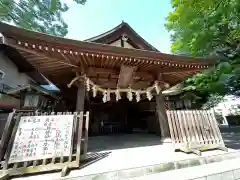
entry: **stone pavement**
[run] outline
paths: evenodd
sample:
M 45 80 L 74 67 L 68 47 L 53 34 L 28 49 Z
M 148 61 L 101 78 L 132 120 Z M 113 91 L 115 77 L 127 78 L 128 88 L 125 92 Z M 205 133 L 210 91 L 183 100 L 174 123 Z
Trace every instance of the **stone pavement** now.
M 170 179 L 177 180 L 240 180 L 240 158 L 236 158 L 238 159 L 227 160 L 220 162 L 214 163 L 198 166 L 187 168 L 170 171 L 149 175 L 133 178 L 127 179 L 130 180 L 159 180 L 157 179 L 166 180 L 172 180 Z
M 100 174 L 112 174 L 109 172 L 118 172 L 118 177 L 123 177 L 128 178 L 133 177 L 140 176 L 144 175 L 146 169 L 147 173 L 150 169 L 151 173 L 157 173 L 165 169 L 169 170 L 201 164 L 205 162 L 214 162 L 223 160 L 222 155 L 226 157 L 226 152 L 218 150 L 202 152 L 202 156 L 199 160 L 197 155 L 192 153 L 188 154 L 181 152 L 174 152 L 174 150 L 171 143 L 165 143 L 161 144 L 160 137 L 152 134 L 125 134 L 121 135 L 89 137 L 89 152 L 90 150 L 89 156 L 102 156 L 102 154 L 107 155 L 102 158 L 97 159 L 93 163 L 86 165 L 81 166 L 80 168 L 75 170 L 71 170 L 66 178 L 89 176 L 100 176 Z M 54 173 L 50 173 L 39 175 L 33 175 L 26 177 L 21 177 L 15 178 L 19 180 L 21 179 L 28 180 L 40 180 L 44 179 L 47 180 L 60 179 L 60 173 L 56 172 Z M 235 150 L 229 149 L 229 152 L 235 152 Z M 143 167 L 145 170 L 142 172 Z M 236 153 L 235 155 L 232 157 L 236 157 Z M 207 160 L 204 158 L 208 157 Z M 230 154 L 228 157 L 232 156 Z
M 31 175 L 27 177 L 17 177 L 18 180 L 38 180 L 69 179 L 84 180 L 93 179 L 97 180 L 108 179 L 123 179 L 155 174 L 161 172 L 172 171 L 187 169 L 194 166 L 207 165 L 211 163 L 224 161 L 233 159 L 240 158 L 240 153 L 239 149 L 240 145 L 239 141 L 240 137 L 239 133 L 230 133 L 228 132 L 223 134 L 224 139 L 226 144 L 229 149 L 229 153 L 218 150 L 203 152 L 202 156 L 200 157 L 194 154 L 188 154 L 180 152 L 174 152 L 171 143 L 165 143 L 161 144 L 159 137 L 148 134 L 143 135 L 139 134 L 122 135 L 116 136 L 94 137 L 89 138 L 89 148 L 90 154 L 98 157 L 94 162 L 80 167 L 80 169 L 72 170 L 70 172 L 65 178 L 60 178 L 60 174 L 59 172 L 36 175 Z M 205 176 L 203 174 L 197 177 Z M 228 171 L 229 170 L 224 170 L 221 172 Z
M 124 179 L 133 178 L 131 180 L 159 179 L 163 179 L 170 180 L 170 179 L 185 180 L 197 178 L 214 174 L 214 173 L 218 173 L 226 171 L 230 171 L 237 168 L 237 162 L 240 169 L 240 152 L 233 152 L 235 153 L 230 153 L 219 155 L 214 156 L 204 157 L 173 162 L 164 163 L 150 166 L 134 168 L 130 169 L 125 169 L 114 171 L 102 173 L 94 174 L 83 176 L 67 177 L 63 179 L 68 180 L 103 180 L 107 179 L 112 180 L 120 180 Z M 225 179 L 219 179 L 221 180 L 226 180 Z

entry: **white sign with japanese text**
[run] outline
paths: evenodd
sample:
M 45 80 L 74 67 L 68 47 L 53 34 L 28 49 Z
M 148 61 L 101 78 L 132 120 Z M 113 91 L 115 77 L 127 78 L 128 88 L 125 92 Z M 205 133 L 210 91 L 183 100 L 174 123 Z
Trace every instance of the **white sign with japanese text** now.
M 12 148 L 9 160 L 9 163 L 36 160 L 62 156 L 69 156 L 71 148 L 71 143 L 73 124 L 74 115 L 49 115 L 47 116 L 25 116 L 21 117 Z

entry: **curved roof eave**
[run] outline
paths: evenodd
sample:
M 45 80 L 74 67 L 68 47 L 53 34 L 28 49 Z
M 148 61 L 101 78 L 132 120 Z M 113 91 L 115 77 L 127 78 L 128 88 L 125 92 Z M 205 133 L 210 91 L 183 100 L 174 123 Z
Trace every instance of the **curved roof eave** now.
M 47 46 L 55 46 L 59 48 L 61 47 L 64 49 L 73 50 L 73 51 L 78 49 L 82 51 L 88 51 L 92 53 L 97 52 L 101 52 L 105 54 L 112 54 L 116 55 L 142 59 L 143 58 L 148 58 L 156 60 L 162 60 L 165 62 L 177 62 L 179 63 L 184 62 L 198 64 L 203 64 L 210 65 L 215 63 L 215 60 L 206 58 L 189 57 L 180 55 L 174 55 L 151 51 L 139 49 L 133 49 L 118 47 L 114 47 L 110 45 L 91 42 L 81 41 L 54 36 L 43 33 L 33 31 L 9 25 L 5 23 L 0 22 L 0 31 L 7 40 L 9 38 L 15 41 L 21 40 L 35 42 L 39 44 L 44 44 Z M 5 41 L 3 44 L 7 44 Z

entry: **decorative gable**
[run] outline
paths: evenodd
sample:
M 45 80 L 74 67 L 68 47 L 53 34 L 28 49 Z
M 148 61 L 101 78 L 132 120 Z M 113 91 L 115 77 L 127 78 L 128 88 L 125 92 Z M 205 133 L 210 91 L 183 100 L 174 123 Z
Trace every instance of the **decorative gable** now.
M 99 35 L 89 39 L 88 39 L 84 41 L 99 43 L 104 44 L 108 44 L 113 46 L 129 48 L 141 49 L 143 50 L 154 51 L 158 52 L 158 50 L 146 41 L 135 31 L 127 24 L 127 23 L 123 22 L 121 24 L 111 30 Z

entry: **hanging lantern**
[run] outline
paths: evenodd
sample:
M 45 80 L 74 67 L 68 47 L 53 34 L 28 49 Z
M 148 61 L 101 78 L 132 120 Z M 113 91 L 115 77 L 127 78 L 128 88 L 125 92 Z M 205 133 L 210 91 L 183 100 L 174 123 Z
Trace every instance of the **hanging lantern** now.
M 147 89 L 146 95 L 149 101 L 153 98 L 153 97 L 150 91 L 148 90 Z
M 141 100 L 140 93 L 141 92 L 137 91 L 135 93 L 136 97 L 136 101 L 139 102 Z
M 121 98 L 121 96 L 118 88 L 115 92 L 116 97 L 116 101 L 119 101 Z
M 157 81 L 156 81 L 154 85 L 155 89 L 157 93 L 158 94 L 159 94 L 161 89 L 160 88 Z
M 129 90 L 127 93 L 127 97 L 129 100 L 130 101 L 134 100 L 133 99 L 132 89 L 130 87 Z
M 107 90 L 107 101 L 110 101 L 110 92 L 111 91 Z
M 107 101 L 107 91 L 105 89 L 103 93 L 103 98 L 102 99 L 105 104 Z
M 87 91 L 90 91 L 90 81 L 88 77 L 86 80 L 86 87 Z
M 96 85 L 93 85 L 92 88 L 93 93 L 93 97 L 96 97 L 97 93 L 97 89 Z

